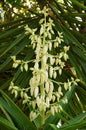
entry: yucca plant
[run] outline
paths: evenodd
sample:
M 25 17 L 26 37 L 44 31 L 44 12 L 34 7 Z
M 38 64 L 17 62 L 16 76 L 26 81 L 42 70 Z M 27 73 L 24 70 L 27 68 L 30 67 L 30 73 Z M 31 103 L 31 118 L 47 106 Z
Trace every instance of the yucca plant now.
M 9 21 L 8 16 L 9 15 L 5 15 L 5 22 L 0 24 L 0 31 L 1 29 L 0 36 L 0 129 L 3 130 L 5 129 L 10 130 L 35 130 L 39 129 L 40 130 L 44 129 L 55 130 L 61 129 L 62 130 L 67 130 L 70 128 L 71 130 L 82 129 L 86 129 L 86 112 L 85 114 L 86 106 L 85 104 L 86 100 L 86 93 L 85 95 L 86 89 L 86 57 L 85 59 L 86 51 L 86 44 L 85 46 L 86 40 L 86 19 L 85 21 L 86 13 L 85 15 L 86 9 L 86 4 L 85 0 L 79 1 L 81 0 L 63 0 L 65 1 L 56 0 L 43 2 L 37 1 L 42 10 L 45 6 L 49 10 L 46 22 L 50 19 L 52 19 L 54 24 L 53 29 L 51 29 L 52 39 L 50 35 L 48 41 L 54 40 L 59 34 L 58 32 L 62 33 L 62 38 L 63 40 L 59 47 L 53 48 L 49 49 L 49 57 L 58 53 L 63 50 L 64 46 L 70 46 L 66 56 L 68 55 L 69 59 L 66 62 L 63 68 L 62 75 L 58 75 L 61 74 L 61 70 L 54 73 L 55 78 L 54 84 L 55 88 L 54 92 L 58 90 L 58 86 L 55 82 L 59 82 L 63 83 L 67 81 L 73 77 L 74 81 L 79 78 L 79 82 L 76 84 L 72 84 L 71 89 L 66 91 L 62 85 L 60 87 L 63 93 L 62 97 L 67 99 L 67 103 L 59 102 L 59 105 L 63 108 L 58 113 L 57 109 L 54 114 L 50 112 L 46 118 L 44 123 L 42 123 L 42 119 L 40 114 L 34 119 L 31 122 L 29 115 L 33 109 L 26 99 L 26 104 L 22 104 L 22 97 L 25 91 L 29 85 L 34 86 L 30 82 L 32 77 L 35 72 L 31 73 L 33 72 L 29 69 L 34 67 L 34 63 L 36 63 L 36 57 L 38 50 L 36 52 L 35 49 L 36 45 L 31 44 L 32 40 L 31 35 L 35 30 L 37 37 L 40 31 L 42 37 L 44 35 L 41 28 L 41 33 L 40 29 L 43 24 L 43 20 L 39 23 L 40 20 L 43 19 L 44 15 L 35 10 L 39 6 L 37 5 L 29 9 L 20 0 L 16 2 L 12 2 L 8 0 L 5 5 L 3 9 L 7 9 L 7 5 L 12 4 L 12 9 L 16 7 L 18 9 L 22 8 L 26 10 L 22 13 L 15 13 L 14 17 L 11 16 Z M 13 93 L 17 94 L 17 98 L 10 93 L 12 92 L 8 90 L 9 88 L 11 82 L 11 88 L 13 84 L 15 90 Z M 52 62 L 47 61 L 50 66 L 55 64 L 54 60 L 50 61 Z M 39 94 L 35 93 L 35 95 L 32 94 L 32 100 Z M 38 60 L 39 67 L 41 70 L 41 61 Z M 19 95 L 16 90 L 15 87 L 19 89 Z M 27 34 L 29 28 L 29 35 L 25 35 L 27 30 Z M 66 83 L 65 88 L 69 87 Z M 31 96 L 28 90 L 28 96 Z M 46 30 L 48 34 L 50 30 Z M 47 51 L 46 47 L 43 51 Z M 37 110 L 37 106 L 36 104 L 35 110 Z M 34 113 L 32 113 L 32 117 L 34 117 Z M 9 8 L 7 12 L 8 14 L 10 9 Z M 45 41 L 43 46 L 46 46 Z M 44 48 L 41 45 L 41 50 Z M 49 77 L 52 78 L 52 73 Z M 46 87 L 48 89 L 48 83 Z M 43 62 L 46 61 L 44 58 Z M 14 65 L 15 69 L 12 67 Z M 45 72 L 46 67 L 44 67 Z M 52 32 L 54 30 L 55 33 Z M 42 52 L 40 51 L 40 53 L 44 53 Z M 21 95 L 21 91 L 23 92 Z M 30 31 L 33 30 L 33 32 Z M 25 27 L 26 26 L 26 30 Z

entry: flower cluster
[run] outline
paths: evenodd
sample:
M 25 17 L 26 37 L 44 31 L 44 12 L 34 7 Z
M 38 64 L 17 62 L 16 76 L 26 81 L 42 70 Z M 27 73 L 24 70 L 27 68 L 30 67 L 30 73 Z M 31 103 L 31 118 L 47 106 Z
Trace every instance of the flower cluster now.
M 59 103 L 61 101 L 63 101 L 65 104 L 67 101 L 67 99 L 62 99 L 63 95 L 62 88 L 61 86 L 64 86 L 64 89 L 67 90 L 71 90 L 71 86 L 74 82 L 76 84 L 77 81 L 72 78 L 71 77 L 71 81 L 67 80 L 69 81 L 64 83 L 60 82 L 57 82 L 55 79 L 59 78 L 57 74 L 61 75 L 62 73 L 62 71 L 68 58 L 68 54 L 67 53 L 69 49 L 69 46 L 66 46 L 60 47 L 63 42 L 64 42 L 62 33 L 60 32 L 58 32 L 56 38 L 55 36 L 54 26 L 55 26 L 53 21 L 51 18 L 47 19 L 48 13 L 48 11 L 45 6 L 44 9 L 40 12 L 44 14 L 44 18 L 43 18 L 39 21 L 40 27 L 40 29 L 39 34 L 37 28 L 33 29 L 29 28 L 27 24 L 26 28 L 25 26 L 26 34 L 28 34 L 31 41 L 31 44 L 33 48 L 35 51 L 35 56 L 34 65 L 31 69 L 33 75 L 31 79 L 30 78 L 29 86 L 26 90 L 22 89 L 18 89 L 15 85 L 14 87 L 12 81 L 10 87 L 10 91 L 11 90 L 14 88 L 14 91 L 13 91 L 17 96 L 17 92 L 20 92 L 20 94 L 23 99 L 23 103 L 28 103 L 31 105 L 32 109 L 31 113 L 30 114 L 30 119 L 33 120 L 40 114 L 43 120 L 43 124 L 46 117 L 47 113 L 49 113 L 53 115 L 58 112 L 62 110 L 62 108 Z M 15 67 L 17 63 L 18 66 L 18 60 L 14 59 L 14 67 Z M 54 84 L 56 83 L 57 85 L 57 89 L 55 90 Z M 27 94 L 28 90 L 30 93 L 30 95 Z M 21 64 L 21 61 L 19 61 L 19 64 Z M 29 67 L 24 67 L 27 68 L 26 70 L 28 70 L 28 68 Z M 55 51 L 58 50 L 60 51 Z M 14 58 L 16 57 L 11 57 Z
M 28 71 L 28 63 L 32 62 L 33 60 L 28 61 L 18 60 L 17 61 L 16 56 L 11 56 L 12 59 L 14 63 L 13 64 L 13 68 L 18 68 L 16 67 L 20 66 L 20 69 L 23 73 L 24 69 L 26 71 Z

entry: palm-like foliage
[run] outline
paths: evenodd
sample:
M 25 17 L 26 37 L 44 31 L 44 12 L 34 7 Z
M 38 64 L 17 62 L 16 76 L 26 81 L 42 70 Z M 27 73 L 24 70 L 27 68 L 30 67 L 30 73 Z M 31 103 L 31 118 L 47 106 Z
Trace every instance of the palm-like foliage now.
M 65 97 L 67 95 L 68 100 L 68 104 L 61 104 L 64 109 L 65 110 L 60 113 L 58 113 L 54 116 L 50 116 L 46 121 L 43 127 L 44 130 L 50 129 L 58 130 L 56 129 L 67 130 L 70 128 L 71 130 L 80 129 L 86 129 L 86 112 L 85 114 L 86 108 L 86 56 L 85 58 L 86 52 L 86 12 L 86 4 L 85 0 L 79 1 L 81 0 L 64 0 L 64 2 L 63 3 L 57 0 L 53 0 L 52 2 L 50 1 L 46 1 L 43 5 L 43 7 L 46 3 L 52 11 L 50 11 L 50 17 L 54 18 L 55 26 L 55 30 L 58 31 L 63 32 L 64 40 L 65 44 L 70 46 L 70 49 L 68 54 L 69 56 L 69 60 L 67 64 L 64 69 L 64 73 L 62 77 L 58 77 L 60 81 L 65 81 L 68 77 L 72 77 L 71 76 L 80 78 L 80 81 L 77 86 L 72 86 L 72 87 L 71 91 L 65 93 Z M 40 125 L 40 117 L 37 118 L 34 122 L 30 122 L 30 121 L 27 115 L 29 111 L 29 109 L 21 104 L 21 100 L 20 98 L 16 100 L 14 98 L 10 93 L 8 90 L 9 85 L 12 78 L 14 82 L 23 88 L 25 88 L 28 84 L 28 82 L 31 76 L 31 72 L 21 72 L 20 68 L 16 69 L 16 70 L 12 68 L 12 62 L 11 56 L 12 56 L 16 55 L 18 59 L 23 59 L 24 61 L 33 59 L 34 53 L 30 45 L 29 46 L 30 41 L 28 37 L 28 36 L 25 35 L 25 31 L 24 27 L 28 24 L 31 28 L 39 27 L 38 23 L 41 17 L 37 12 L 35 12 L 33 8 L 29 11 L 32 13 L 35 13 L 35 16 L 31 18 L 31 17 L 27 15 L 31 13 L 29 13 L 25 16 L 27 17 L 21 15 L 17 18 L 16 16 L 13 21 L 7 22 L 0 24 L 0 31 L 1 29 L 0 36 L 0 111 L 0 129 L 3 130 L 5 129 L 10 130 L 10 129 L 15 130 L 27 130 L 31 129 L 35 130 L 38 128 L 41 130 Z M 61 121 L 62 126 L 59 128 L 55 127 L 61 119 Z M 77 74 L 74 73 L 73 66 L 75 69 Z M 17 8 L 19 5 L 19 3 L 17 3 Z M 27 65 L 30 67 L 31 65 L 32 64 Z

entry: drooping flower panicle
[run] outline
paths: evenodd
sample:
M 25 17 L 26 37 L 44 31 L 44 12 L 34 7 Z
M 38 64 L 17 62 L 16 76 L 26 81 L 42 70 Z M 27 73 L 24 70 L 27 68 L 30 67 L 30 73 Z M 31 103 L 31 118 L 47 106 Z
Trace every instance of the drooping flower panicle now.
M 33 48 L 35 51 L 35 56 L 34 65 L 31 69 L 33 75 L 31 79 L 30 78 L 29 86 L 27 90 L 27 91 L 24 89 L 15 89 L 14 93 L 17 95 L 17 92 L 20 91 L 21 95 L 21 96 L 23 99 L 23 103 L 29 103 L 32 107 L 33 108 L 30 114 L 30 119 L 33 120 L 40 114 L 40 115 L 43 119 L 44 120 L 48 112 L 54 115 L 56 113 L 63 109 L 62 108 L 59 104 L 59 102 L 62 100 L 65 104 L 67 101 L 67 99 L 62 99 L 63 95 L 61 85 L 64 85 L 65 90 L 71 90 L 71 87 L 72 83 L 77 82 L 73 79 L 70 81 L 63 83 L 55 81 L 55 80 L 57 77 L 58 79 L 57 74 L 62 75 L 62 71 L 68 58 L 68 54 L 67 53 L 69 49 L 69 46 L 63 46 L 63 48 L 61 48 L 59 52 L 54 52 L 55 49 L 60 48 L 61 44 L 64 42 L 62 32 L 58 32 L 56 37 L 53 36 L 55 36 L 54 27 L 55 26 L 53 21 L 51 18 L 47 19 L 48 13 L 48 11 L 46 7 L 44 7 L 44 9 L 39 13 L 43 13 L 44 14 L 44 18 L 43 18 L 39 21 L 40 29 L 41 30 L 33 29 L 29 28 L 28 25 L 25 27 L 26 33 L 27 36 L 28 34 L 31 41 L 31 44 Z M 26 71 L 28 71 L 28 62 L 19 61 L 14 57 L 12 57 L 12 58 L 14 62 L 13 67 L 15 67 L 16 68 L 20 63 L 22 67 L 22 63 Z M 15 87 L 15 86 L 11 81 L 10 89 L 16 88 Z M 54 85 L 56 82 L 57 84 L 57 90 L 55 90 Z M 30 95 L 27 94 L 28 90 L 30 93 Z M 39 34 L 38 32 L 39 30 Z

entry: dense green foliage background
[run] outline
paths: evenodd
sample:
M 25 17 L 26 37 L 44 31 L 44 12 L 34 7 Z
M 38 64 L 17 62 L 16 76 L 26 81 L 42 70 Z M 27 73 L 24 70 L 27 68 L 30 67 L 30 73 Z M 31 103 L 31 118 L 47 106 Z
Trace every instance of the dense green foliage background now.
M 4 21 L 0 20 L 0 130 L 38 130 L 36 129 L 43 130 L 41 129 L 48 130 L 69 130 L 67 129 L 74 130 L 78 129 L 81 130 L 85 130 L 86 128 L 86 73 L 86 0 L 65 0 L 62 2 L 59 0 L 45 0 L 47 1 L 41 0 L 41 2 L 37 0 L 38 4 L 33 4 L 31 7 L 27 6 L 25 0 L 15 0 L 13 1 L 9 0 L 5 0 L 7 1 L 0 0 L 2 7 L 5 12 L 4 17 Z M 68 55 L 69 55 L 69 59 L 66 66 L 65 65 L 63 76 L 59 77 L 59 81 L 64 81 L 68 78 L 72 77 L 76 78 L 76 77 L 80 79 L 80 81 L 77 86 L 72 86 L 72 87 L 71 91 L 67 92 L 64 93 L 65 97 L 67 95 L 68 100 L 68 104 L 62 104 L 64 111 L 60 113 L 58 113 L 54 116 L 50 116 L 46 121 L 46 122 L 43 127 L 44 128 L 40 128 L 40 117 L 38 118 L 33 122 L 32 123 L 29 119 L 29 113 L 30 109 L 26 106 L 22 105 L 20 97 L 17 99 L 14 98 L 14 95 L 11 95 L 8 89 L 11 79 L 12 81 L 12 78 L 16 85 L 18 85 L 24 88 L 28 86 L 28 82 L 31 76 L 31 72 L 30 71 L 26 72 L 21 72 L 20 68 L 16 69 L 12 69 L 13 60 L 12 62 L 11 56 L 15 55 L 18 59 L 29 60 L 33 59 L 34 53 L 29 43 L 30 42 L 29 37 L 25 35 L 25 31 L 24 27 L 28 24 L 29 27 L 34 28 L 39 26 L 38 23 L 42 16 L 36 11 L 38 5 L 42 10 L 43 6 L 47 5 L 47 8 L 50 8 L 49 16 L 50 18 L 51 16 L 55 23 L 55 30 L 58 31 L 63 32 L 64 40 L 65 45 L 69 45 L 70 49 Z M 56 126 L 59 122 L 60 121 L 62 125 L 58 128 Z M 73 68 L 74 67 L 76 71 L 76 74 L 74 73 Z M 29 64 L 30 68 L 31 64 Z

